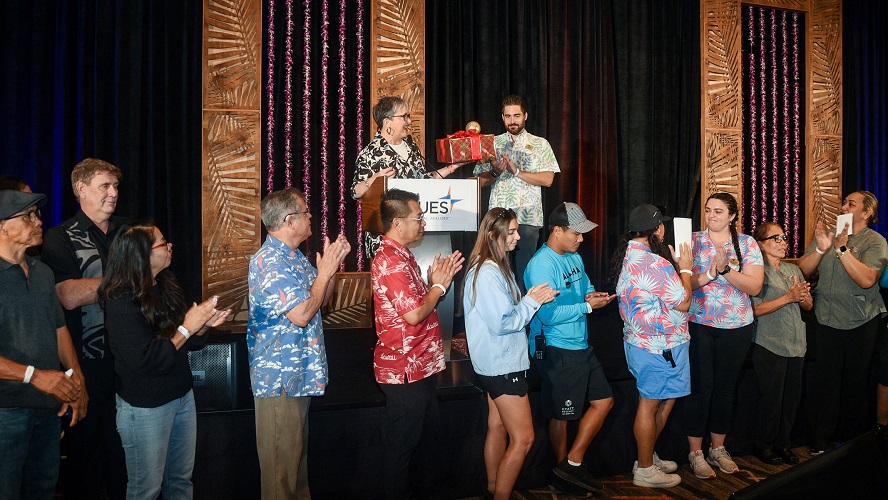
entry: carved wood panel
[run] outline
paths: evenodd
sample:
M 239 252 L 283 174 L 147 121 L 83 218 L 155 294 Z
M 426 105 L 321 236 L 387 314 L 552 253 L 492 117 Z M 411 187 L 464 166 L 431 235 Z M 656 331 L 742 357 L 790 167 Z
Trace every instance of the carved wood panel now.
M 261 195 L 261 81 L 262 0 L 204 0 L 202 155 L 203 170 L 202 217 L 203 296 L 219 295 L 221 305 L 233 308 L 233 320 L 225 326 L 233 331 L 243 331 L 247 316 L 247 275 L 250 256 L 260 247 L 261 225 L 259 204 Z
M 841 176 L 842 126 L 842 79 L 841 0 L 753 0 L 742 3 L 802 11 L 806 16 L 806 128 L 805 243 L 813 238 L 813 227 L 818 219 L 833 220 L 840 207 L 842 196 Z M 726 191 L 735 196 L 742 208 L 742 128 L 741 19 L 740 0 L 701 0 L 701 149 L 701 196 L 703 200 L 716 191 Z
M 807 140 L 806 163 L 807 200 L 805 213 L 806 243 L 813 237 L 813 229 L 818 219 L 822 219 L 828 226 L 834 225 L 836 216 L 840 210 L 842 197 L 842 75 L 841 0 L 813 0 L 808 22 L 806 67 L 808 81 L 806 135 Z
M 425 0 L 373 0 L 371 7 L 370 69 L 370 95 L 373 102 L 368 104 L 368 109 L 377 102 L 379 98 L 388 95 L 400 96 L 408 103 L 412 120 L 412 136 L 420 151 L 424 151 L 425 119 Z M 370 140 L 377 130 L 376 124 L 370 115 L 367 130 Z

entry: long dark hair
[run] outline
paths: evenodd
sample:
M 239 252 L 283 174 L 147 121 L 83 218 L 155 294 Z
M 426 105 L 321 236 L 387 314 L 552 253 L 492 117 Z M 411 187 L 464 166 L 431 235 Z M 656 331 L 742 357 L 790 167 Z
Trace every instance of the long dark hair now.
M 611 260 L 611 272 L 609 277 L 613 285 L 616 286 L 620 275 L 627 250 L 629 241 L 641 237 L 647 238 L 648 244 L 652 253 L 659 255 L 668 261 L 678 271 L 679 269 L 670 252 L 667 245 L 655 234 L 659 226 L 645 231 L 631 231 L 622 235 L 618 241 L 616 249 Z
M 150 257 L 154 240 L 154 229 L 156 225 L 151 221 L 142 221 L 123 227 L 110 248 L 108 261 L 105 267 L 103 279 L 97 291 L 99 302 L 103 307 L 107 301 L 120 298 L 128 294 L 132 296 L 133 302 L 139 306 L 147 322 L 159 337 L 170 338 L 184 319 L 186 308 L 183 290 L 173 275 L 167 270 L 162 271 L 153 279 L 151 270 Z
M 736 227 L 736 223 L 739 218 L 737 201 L 731 194 L 724 192 L 719 192 L 711 195 L 707 198 L 707 202 L 711 199 L 715 199 L 724 202 L 727 206 L 729 215 L 735 215 L 735 217 L 730 221 L 729 226 L 733 245 L 738 262 L 738 272 L 742 272 L 743 259 L 739 242 L 738 233 Z
M 469 265 L 463 280 L 463 293 L 466 293 L 466 283 L 469 269 L 475 268 L 472 284 L 472 291 L 473 303 L 476 296 L 476 285 L 481 266 L 488 260 L 493 261 L 506 279 L 509 287 L 509 292 L 516 304 L 520 299 L 520 292 L 511 269 L 506 249 L 504 245 L 511 221 L 516 220 L 516 215 L 512 210 L 499 207 L 494 207 L 488 211 L 482 220 L 476 241 L 468 259 Z

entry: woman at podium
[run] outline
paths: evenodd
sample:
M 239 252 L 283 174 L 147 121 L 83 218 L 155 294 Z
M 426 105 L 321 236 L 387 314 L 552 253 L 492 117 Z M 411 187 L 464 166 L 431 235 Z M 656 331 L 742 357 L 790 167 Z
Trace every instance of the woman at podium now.
M 380 177 L 410 179 L 435 178 L 444 178 L 453 173 L 461 164 L 450 164 L 436 170 L 430 168 L 417 145 L 413 141 L 410 135 L 411 129 L 411 115 L 407 104 L 402 98 L 393 96 L 384 96 L 372 107 L 372 114 L 377 126 L 377 132 L 371 142 L 365 146 L 358 156 L 351 191 L 353 198 L 357 200 L 362 198 L 374 182 Z M 379 246 L 381 235 L 365 232 L 365 251 L 368 258 L 372 258 Z

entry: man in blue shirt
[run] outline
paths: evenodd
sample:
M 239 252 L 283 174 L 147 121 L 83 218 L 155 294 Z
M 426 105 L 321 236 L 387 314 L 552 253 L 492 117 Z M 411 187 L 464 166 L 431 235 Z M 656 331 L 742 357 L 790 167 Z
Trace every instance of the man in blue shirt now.
M 308 498 L 307 461 L 308 432 L 307 417 L 311 396 L 323 395 L 328 379 L 320 307 L 329 300 L 333 290 L 333 278 L 351 247 L 342 234 L 332 244 L 325 236 L 322 253 L 317 254 L 317 270 L 298 248 L 311 234 L 311 214 L 306 207 L 304 195 L 297 189 L 292 188 L 270 193 L 261 203 L 261 216 L 268 232 L 265 243 L 251 259 L 249 270 L 249 309 L 247 342 L 250 364 L 250 374 L 255 406 L 257 443 L 261 472 L 262 499 L 295 498 Z
M 587 449 L 602 425 L 613 404 L 612 391 L 604 375 L 602 367 L 588 343 L 586 315 L 609 304 L 616 297 L 605 292 L 596 292 L 585 272 L 583 263 L 577 251 L 585 233 L 598 225 L 587 219 L 581 208 L 573 203 L 561 203 L 549 216 L 550 233 L 547 241 L 531 259 L 524 274 L 526 288 L 548 282 L 550 287 L 560 292 L 555 300 L 542 306 L 530 324 L 530 352 L 536 352 L 537 334 L 543 334 L 546 345 L 542 360 L 534 356 L 542 380 L 541 403 L 544 418 L 549 418 L 549 438 L 558 463 L 553 472 L 559 477 L 585 489 L 602 489 L 601 483 L 593 477 L 582 464 Z M 568 420 L 580 420 L 577 435 L 569 450 L 567 446 L 567 424 Z M 591 403 L 587 411 L 582 411 L 585 400 Z

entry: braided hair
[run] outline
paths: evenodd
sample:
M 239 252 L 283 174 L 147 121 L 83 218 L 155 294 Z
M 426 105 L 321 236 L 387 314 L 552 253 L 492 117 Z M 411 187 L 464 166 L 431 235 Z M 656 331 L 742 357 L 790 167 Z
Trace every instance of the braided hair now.
M 723 202 L 727 207 L 729 215 L 736 215 L 730 222 L 729 225 L 734 250 L 738 260 L 739 270 L 737 271 L 742 272 L 743 260 L 741 252 L 736 224 L 739 218 L 737 201 L 731 194 L 724 192 L 719 192 L 711 195 L 707 198 L 707 202 L 711 199 L 715 199 Z

